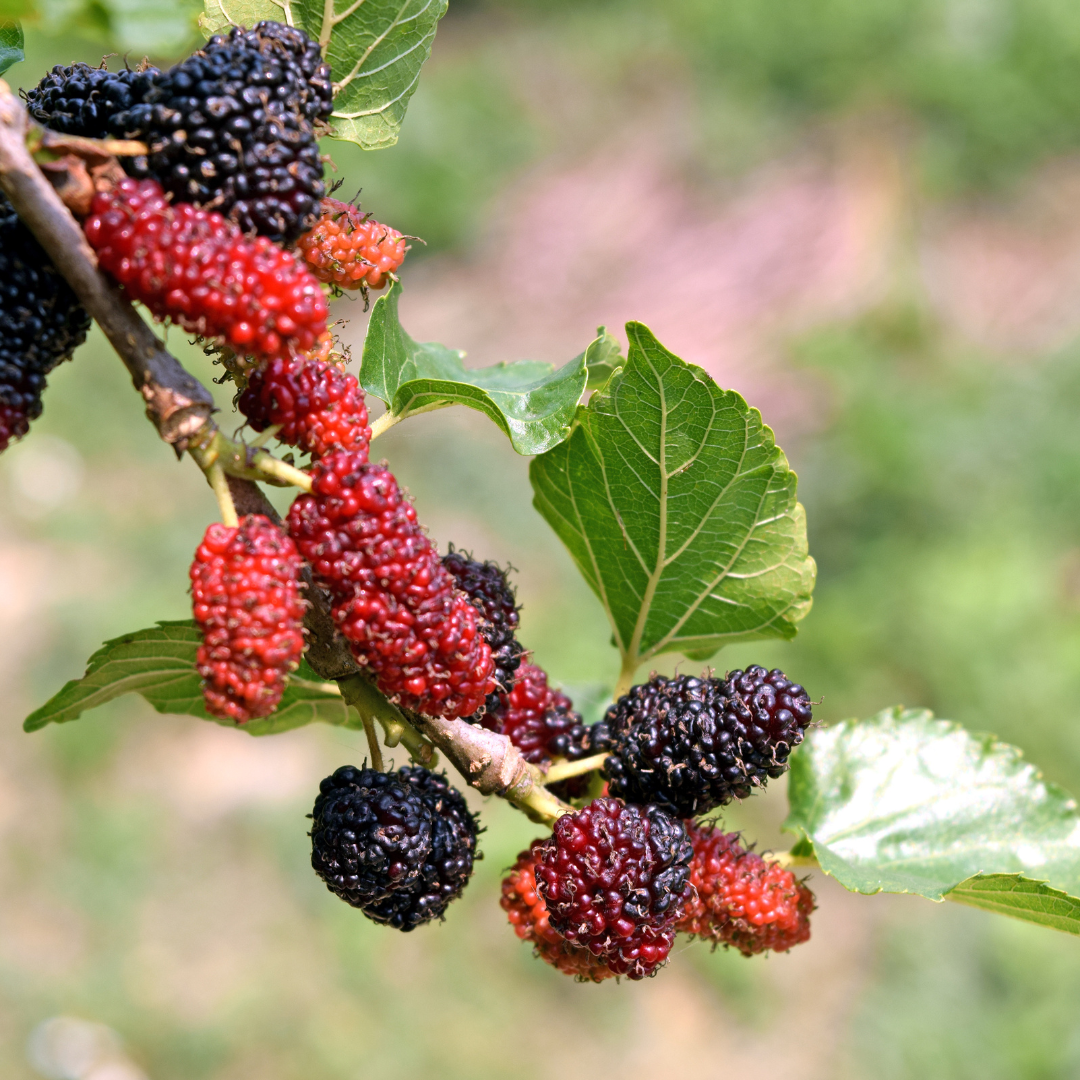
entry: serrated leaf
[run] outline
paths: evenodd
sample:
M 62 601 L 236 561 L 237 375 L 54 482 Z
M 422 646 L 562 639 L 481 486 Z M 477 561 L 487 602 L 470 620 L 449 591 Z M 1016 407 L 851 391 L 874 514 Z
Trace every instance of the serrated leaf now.
M 467 370 L 463 364 L 464 353 L 436 343 L 416 343 L 402 328 L 397 310 L 401 286 L 397 283 L 374 304 L 364 345 L 360 381 L 365 390 L 388 404 L 391 424 L 416 414 L 455 405 L 464 405 L 484 413 L 502 429 L 519 455 L 540 454 L 565 439 L 587 382 L 590 351 L 601 341 L 599 337 L 587 351 L 557 370 L 554 365 L 526 360 Z
M 0 26 L 0 75 L 6 72 L 10 67 L 24 59 L 24 37 L 21 24 L 17 22 L 2 22 Z
M 988 911 L 1017 918 L 1043 926 L 1069 933 L 1080 935 L 1080 899 L 1050 886 L 1044 882 L 1031 880 L 1020 875 L 993 874 L 978 876 L 968 879 L 946 894 L 946 899 Z
M 34 732 L 52 723 L 64 723 L 78 719 L 84 712 L 132 691 L 144 697 L 158 712 L 189 715 L 236 727 L 231 721 L 221 721 L 206 712 L 194 659 L 202 636 L 192 621 L 165 622 L 106 642 L 89 660 L 86 673 L 81 679 L 70 681 L 50 700 L 26 719 L 23 729 Z M 352 714 L 341 698 L 291 680 L 274 715 L 246 723 L 241 729 L 252 735 L 275 734 L 317 721 L 343 726 L 362 726 L 358 717 Z M 303 661 L 294 678 L 319 683 L 319 678 Z
M 448 8 L 446 0 L 242 0 L 205 0 L 205 12 L 200 22 L 209 34 L 234 25 L 251 26 L 263 19 L 282 21 L 301 28 L 321 43 L 335 84 L 334 111 L 331 118 L 331 134 L 367 149 L 385 148 L 396 143 L 409 100 L 416 88 L 422 66 L 428 58 L 439 21 Z
M 811 732 L 792 756 L 789 786 L 790 814 L 783 828 L 809 839 L 821 868 L 852 891 L 913 893 L 936 901 L 947 897 L 986 908 L 996 903 L 1021 917 L 1051 899 L 1080 896 L 1080 817 L 1075 800 L 1047 780 L 1013 747 L 985 734 L 972 734 L 958 724 L 936 719 L 930 712 L 896 707 L 863 722 L 852 720 Z M 1017 885 L 1010 900 L 1002 881 L 989 881 L 985 875 L 1021 877 L 1030 883 L 1046 883 L 1044 892 Z
M 674 356 L 641 323 L 627 325 L 630 347 L 626 362 L 578 413 L 570 439 L 534 460 L 530 470 L 535 506 L 565 543 L 583 575 L 606 608 L 623 661 L 624 679 L 652 656 L 672 650 L 703 660 L 729 642 L 766 637 L 791 638 L 810 606 L 816 567 L 808 555 L 804 511 L 796 500 L 796 477 L 760 416 L 736 392 L 721 390 L 705 371 Z

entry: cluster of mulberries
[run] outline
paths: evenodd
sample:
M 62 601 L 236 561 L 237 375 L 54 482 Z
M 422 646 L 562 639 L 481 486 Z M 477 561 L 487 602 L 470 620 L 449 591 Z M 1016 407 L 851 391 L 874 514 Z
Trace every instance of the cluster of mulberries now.
M 264 237 L 249 238 L 221 215 L 184 203 L 170 204 L 157 182 L 125 179 L 112 190 L 96 194 L 84 230 L 102 268 L 112 275 L 132 298 L 145 303 L 156 317 L 169 320 L 203 337 L 214 338 L 240 352 L 268 359 L 311 348 L 326 331 L 327 305 L 320 286 L 294 257 Z
M 113 73 L 103 67 L 95 68 L 81 62 L 68 66 L 56 66 L 31 90 L 25 93 L 28 113 L 39 123 L 63 134 L 94 138 L 106 138 L 110 132 L 110 122 L 114 116 L 131 108 L 144 100 L 161 74 L 158 69 L 150 67 L 139 70 L 126 69 Z
M 388 279 L 402 264 L 408 247 L 401 233 L 376 221 L 353 205 L 328 197 L 321 202 L 321 215 L 317 224 L 298 241 L 298 249 L 319 280 L 346 289 L 368 288 L 376 290 L 383 288 Z
M 392 774 L 345 765 L 323 781 L 312 812 L 312 867 L 330 890 L 373 920 L 406 932 L 442 916 L 450 903 L 462 893 L 471 876 L 476 855 L 477 825 L 462 796 L 440 775 L 416 766 L 403 767 Z
M 240 723 L 272 714 L 281 699 L 287 675 L 297 667 L 304 648 L 303 621 L 305 605 L 300 593 L 301 560 L 293 541 L 276 525 L 262 515 L 249 515 L 234 528 L 212 523 L 197 551 L 190 572 L 195 620 L 204 636 L 196 660 L 208 713 Z
M 477 712 L 494 686 L 491 650 L 480 631 L 478 611 L 457 588 L 392 475 L 383 465 L 368 464 L 364 453 L 339 451 L 317 460 L 312 467 L 312 492 L 295 500 L 288 514 L 289 530 L 317 578 L 330 595 L 334 617 L 358 661 L 372 671 L 382 692 L 409 708 L 432 715 L 459 717 Z
M 90 317 L 28 229 L 22 223 L 5 197 L 0 193 L 0 451 L 25 434 L 31 421 L 42 413 L 41 397 L 48 373 L 71 354 L 85 340 Z

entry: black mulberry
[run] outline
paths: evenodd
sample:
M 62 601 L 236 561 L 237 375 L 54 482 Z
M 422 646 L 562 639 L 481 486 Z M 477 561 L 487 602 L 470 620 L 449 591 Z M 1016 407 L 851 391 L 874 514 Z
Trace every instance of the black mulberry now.
M 65 67 L 57 65 L 32 89 L 25 94 L 28 112 L 39 123 L 60 133 L 91 138 L 103 138 L 107 136 L 112 117 L 142 102 L 161 73 L 157 68 L 111 72 L 102 67 L 96 69 L 82 62 Z

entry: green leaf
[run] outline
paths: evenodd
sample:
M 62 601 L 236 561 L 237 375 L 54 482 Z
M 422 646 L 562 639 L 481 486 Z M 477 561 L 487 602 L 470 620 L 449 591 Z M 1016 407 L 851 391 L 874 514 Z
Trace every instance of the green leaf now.
M 10 67 L 24 59 L 24 37 L 21 25 L 17 22 L 2 22 L 0 26 L 0 75 L 7 71 Z
M 429 55 L 439 20 L 448 9 L 446 0 L 224 0 L 206 0 L 202 24 L 209 34 L 234 25 L 251 26 L 263 19 L 282 21 L 305 30 L 322 45 L 335 85 L 334 111 L 331 118 L 331 134 L 367 149 L 385 148 L 396 142 L 409 100 L 417 86 L 420 70 Z
M 619 341 L 607 332 L 605 325 L 597 328 L 597 337 L 582 356 L 585 360 L 588 370 L 587 390 L 596 390 L 604 386 L 615 370 L 624 364 L 625 360 L 621 353 Z
M 537 509 L 557 532 L 608 613 L 623 660 L 623 684 L 639 664 L 661 652 L 680 651 L 694 659 L 705 659 L 726 643 L 765 637 L 791 638 L 810 606 L 816 566 L 808 555 L 804 511 L 796 500 L 796 477 L 758 413 L 733 391 L 722 391 L 704 371 L 674 356 L 640 323 L 626 326 L 630 344 L 627 361 L 578 413 L 570 438 L 533 461 L 530 472 Z
M 89 660 L 85 677 L 68 682 L 55 696 L 25 719 L 24 730 L 33 732 L 51 723 L 64 723 L 77 719 L 86 711 L 131 691 L 142 695 L 158 712 L 189 715 L 236 727 L 231 721 L 222 721 L 209 715 L 204 708 L 200 680 L 195 667 L 196 652 L 202 636 L 192 621 L 167 622 L 108 641 Z M 363 725 L 339 697 L 316 688 L 322 680 L 303 662 L 288 685 L 276 712 L 265 719 L 250 721 L 241 728 L 252 736 L 278 733 L 318 721 L 350 727 Z M 303 685 L 308 680 L 315 686 Z
M 533 361 L 520 361 L 467 370 L 462 363 L 464 353 L 436 343 L 416 343 L 402 328 L 397 311 L 401 287 L 397 282 L 373 307 L 363 351 L 360 380 L 365 390 L 388 404 L 389 416 L 380 420 L 381 430 L 410 416 L 456 404 L 482 411 L 504 431 L 519 455 L 541 454 L 567 437 L 576 406 L 585 389 L 588 373 L 586 365 L 594 345 L 558 370 L 550 364 Z
M 972 734 L 958 724 L 934 718 L 930 712 L 896 707 L 865 721 L 848 720 L 829 728 L 814 730 L 792 756 L 789 788 L 790 814 L 783 828 L 807 839 L 821 868 L 850 890 L 867 894 L 882 892 L 913 893 L 934 900 L 948 899 L 1080 933 L 1080 815 L 1075 801 L 1024 760 L 1019 750 L 985 734 Z

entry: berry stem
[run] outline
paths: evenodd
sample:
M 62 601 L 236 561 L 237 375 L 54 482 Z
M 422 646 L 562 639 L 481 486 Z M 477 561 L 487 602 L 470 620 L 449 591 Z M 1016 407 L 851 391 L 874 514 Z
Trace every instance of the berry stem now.
M 436 759 L 434 748 L 406 719 L 398 708 L 381 694 L 362 674 L 355 674 L 337 681 L 346 702 L 355 708 L 364 722 L 366 730 L 375 719 L 383 726 L 388 746 L 404 745 L 412 760 L 429 768 L 434 766 Z
M 545 784 L 547 785 L 584 774 L 599 769 L 608 757 L 609 753 L 605 752 L 575 761 L 566 760 L 557 762 L 548 769 L 545 775 Z
M 277 435 L 283 425 L 279 424 L 275 424 L 268 427 L 247 444 L 252 448 L 264 448 L 271 438 Z
M 226 477 L 220 461 L 215 461 L 206 471 L 207 479 L 217 499 L 223 524 L 231 529 L 239 526 L 239 520 Z
M 312 482 L 310 476 L 301 470 L 282 461 L 265 452 L 260 452 L 254 457 L 253 465 L 256 471 L 270 478 L 283 481 L 288 484 L 295 486 L 308 493 L 312 490 Z
M 369 713 L 361 713 L 361 719 L 363 724 L 373 768 L 380 773 L 385 771 L 383 756 L 374 722 Z

